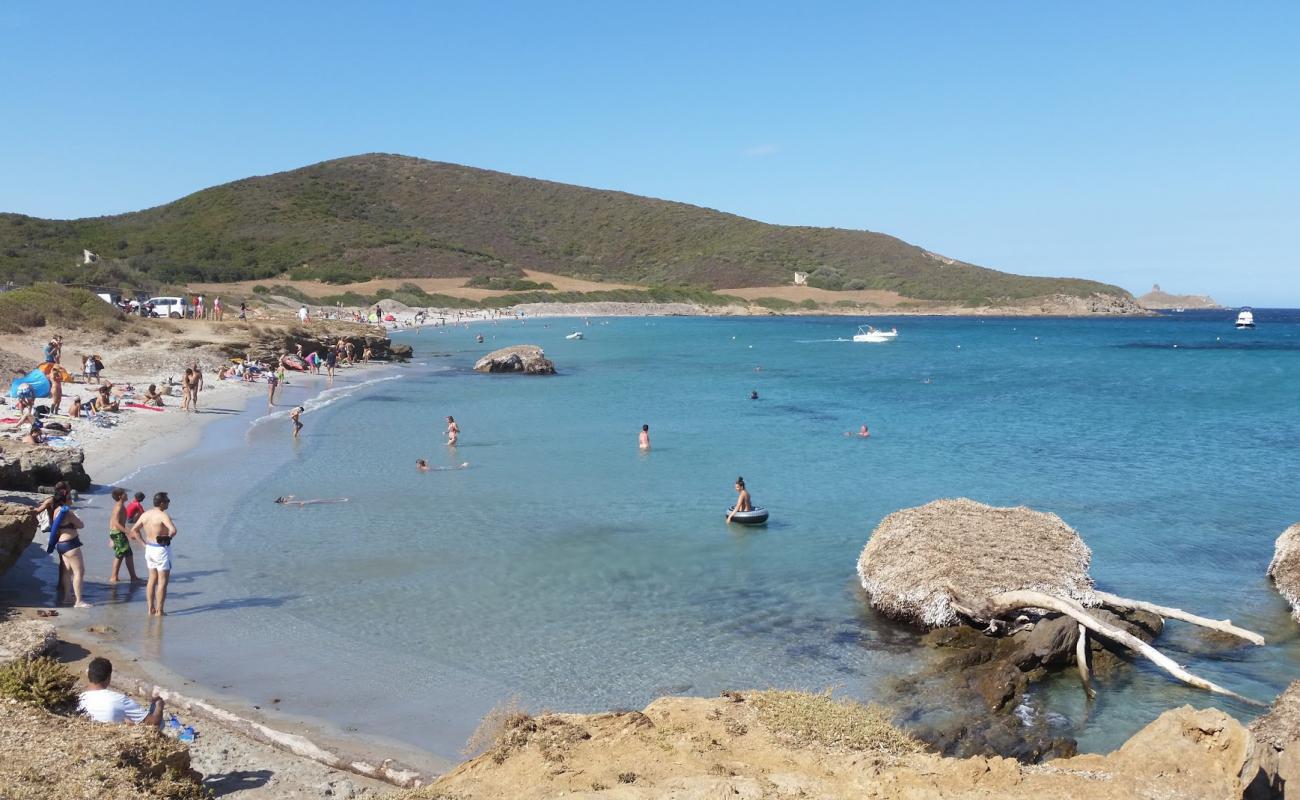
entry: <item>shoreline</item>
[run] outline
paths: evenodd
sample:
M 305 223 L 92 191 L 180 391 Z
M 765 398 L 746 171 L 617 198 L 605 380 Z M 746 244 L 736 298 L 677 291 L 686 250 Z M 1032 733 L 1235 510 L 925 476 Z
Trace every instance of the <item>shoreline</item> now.
M 191 716 L 215 747 L 206 747 L 202 735 L 193 749 L 196 765 L 217 769 L 268 766 L 274 774 L 291 773 L 294 785 L 344 774 L 356 796 L 371 796 L 391 788 L 423 785 L 454 766 L 454 762 L 417 747 L 373 734 L 352 733 L 323 717 L 299 715 L 261 706 L 254 691 L 235 691 L 190 678 L 169 666 L 164 657 L 148 658 L 108 624 L 87 619 L 69 607 L 57 606 L 60 615 L 48 620 L 59 639 L 54 652 L 80 677 L 90 657 L 106 654 L 115 664 L 115 687 L 145 698 L 155 692 L 171 699 L 167 707 L 189 725 Z M 275 410 L 258 409 L 266 384 L 216 380 L 203 388 L 198 413 L 181 412 L 178 398 L 169 398 L 165 413 L 132 410 L 110 429 L 90 429 L 81 444 L 92 486 L 78 498 L 84 514 L 104 513 L 109 488 L 129 482 L 136 475 L 198 453 L 223 421 L 239 429 L 240 441 L 261 422 L 284 415 L 291 406 L 312 402 L 331 390 L 383 380 L 395 367 L 391 362 L 373 362 L 340 372 L 359 375 L 362 380 L 339 387 L 321 374 L 296 373 L 284 389 L 306 389 L 306 395 L 288 403 L 278 392 Z M 0 604 L 14 612 L 17 619 L 38 619 L 36 611 L 51 605 L 53 569 L 34 541 L 11 571 L 6 593 L 12 596 Z M 87 591 L 126 591 L 129 600 L 132 589 L 127 582 L 111 585 L 88 566 Z M 228 763 L 241 755 L 252 764 Z M 124 446 L 124 442 L 148 442 L 148 446 Z M 242 789 L 240 797 L 263 796 Z M 144 567 L 137 551 L 137 569 Z

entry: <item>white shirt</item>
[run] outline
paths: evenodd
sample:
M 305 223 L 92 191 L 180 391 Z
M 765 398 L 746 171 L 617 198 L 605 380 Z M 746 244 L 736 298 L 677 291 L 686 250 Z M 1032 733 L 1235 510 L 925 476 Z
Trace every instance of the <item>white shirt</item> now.
M 119 724 L 129 720 L 137 724 L 143 721 L 147 715 L 147 710 L 122 693 L 108 689 L 82 691 L 77 710 L 97 722 Z

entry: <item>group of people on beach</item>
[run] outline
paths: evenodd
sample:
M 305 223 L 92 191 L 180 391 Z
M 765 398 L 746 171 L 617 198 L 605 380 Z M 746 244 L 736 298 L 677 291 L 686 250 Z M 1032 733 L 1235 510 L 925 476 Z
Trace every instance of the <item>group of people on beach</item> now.
M 171 544 L 178 531 L 168 512 L 170 500 L 166 492 L 158 492 L 153 496 L 151 509 L 144 508 L 145 493 L 138 492 L 128 501 L 128 491 L 118 486 L 111 491 L 113 504 L 108 523 L 108 543 L 113 555 L 112 568 L 108 583 L 116 584 L 121 580 L 121 569 L 125 565 L 131 585 L 145 583 L 148 615 L 164 616 L 167 590 L 171 568 Z M 85 567 L 82 549 L 81 533 L 85 524 L 72 508 L 74 497 L 68 482 L 61 481 L 54 486 L 53 494 L 32 510 L 39 524 L 48 530 L 47 553 L 58 553 L 59 563 L 58 594 L 63 597 L 72 594 L 74 607 L 87 608 L 91 606 L 84 598 Z M 141 579 L 137 573 L 132 542 L 143 543 L 148 579 Z

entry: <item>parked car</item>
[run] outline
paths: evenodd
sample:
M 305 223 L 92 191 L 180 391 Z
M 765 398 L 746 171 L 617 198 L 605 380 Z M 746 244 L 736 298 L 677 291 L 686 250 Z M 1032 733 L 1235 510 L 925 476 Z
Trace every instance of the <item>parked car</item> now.
M 184 299 L 180 297 L 153 297 L 146 301 L 144 305 L 153 307 L 153 316 L 160 317 L 169 317 L 175 319 L 185 318 L 187 305 Z

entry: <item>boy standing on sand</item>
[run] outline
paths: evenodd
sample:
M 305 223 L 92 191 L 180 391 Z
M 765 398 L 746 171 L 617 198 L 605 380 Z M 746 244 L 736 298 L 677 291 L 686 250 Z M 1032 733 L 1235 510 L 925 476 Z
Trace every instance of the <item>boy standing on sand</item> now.
M 167 492 L 159 492 L 154 495 L 152 509 L 144 512 L 131 529 L 131 533 L 146 542 L 145 558 L 149 571 L 146 593 L 147 598 L 148 614 L 163 616 L 168 582 L 172 566 L 170 546 L 178 531 L 168 513 L 170 502 Z
M 121 487 L 112 489 L 111 495 L 114 502 L 109 521 L 109 541 L 114 555 L 109 583 L 118 583 L 121 567 L 125 560 L 130 580 L 133 584 L 145 582 L 138 577 L 135 566 L 133 553 L 129 540 L 127 514 L 125 509 L 127 493 Z

